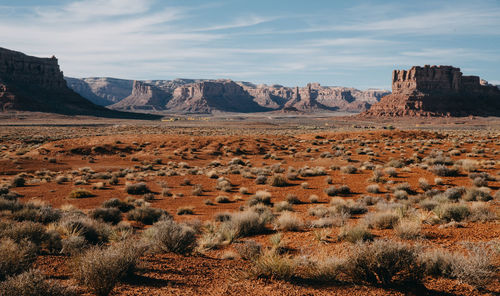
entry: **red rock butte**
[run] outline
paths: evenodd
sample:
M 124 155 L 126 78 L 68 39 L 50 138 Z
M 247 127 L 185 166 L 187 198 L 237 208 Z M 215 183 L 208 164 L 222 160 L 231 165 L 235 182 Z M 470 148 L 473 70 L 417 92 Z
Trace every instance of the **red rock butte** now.
M 394 70 L 392 76 L 392 94 L 385 96 L 360 116 L 380 116 L 384 117 L 407 116 L 467 116 L 471 115 L 486 116 L 500 116 L 500 90 L 496 87 L 489 84 L 477 76 L 464 76 L 458 67 L 446 66 L 431 66 L 427 65 L 423 67 L 415 66 L 408 70 Z

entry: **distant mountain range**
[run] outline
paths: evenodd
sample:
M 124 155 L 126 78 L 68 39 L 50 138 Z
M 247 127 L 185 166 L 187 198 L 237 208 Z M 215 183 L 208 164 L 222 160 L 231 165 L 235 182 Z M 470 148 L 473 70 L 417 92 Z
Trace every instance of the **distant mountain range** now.
M 279 85 L 257 85 L 247 82 L 234 81 L 226 79 L 213 80 L 193 79 L 155 80 L 138 81 L 110 78 L 85 78 L 81 79 L 66 77 L 67 85 L 81 95 L 96 104 L 117 110 L 160 113 L 165 112 L 188 113 L 237 112 L 243 113 L 272 111 L 283 112 L 308 112 L 343 111 L 362 112 L 391 92 L 385 90 L 371 89 L 363 91 L 352 88 L 342 87 L 326 87 L 313 83 L 301 88 L 297 87 L 293 88 Z

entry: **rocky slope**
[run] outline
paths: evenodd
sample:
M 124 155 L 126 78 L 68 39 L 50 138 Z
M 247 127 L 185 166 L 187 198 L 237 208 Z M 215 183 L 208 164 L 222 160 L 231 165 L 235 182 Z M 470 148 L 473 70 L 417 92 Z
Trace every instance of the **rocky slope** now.
M 131 94 L 133 86 L 133 81 L 129 80 L 103 77 L 96 77 L 79 79 L 67 77 L 65 78 L 69 87 L 92 102 L 99 105 L 106 106 L 119 102 Z
M 247 82 L 234 82 L 230 80 L 177 79 L 173 80 L 147 80 L 142 82 L 148 85 L 153 86 L 157 97 L 172 97 L 167 106 L 163 104 L 164 100 L 156 100 L 157 104 L 151 105 L 151 101 L 131 99 L 131 97 L 138 98 L 137 93 L 132 96 L 132 87 L 133 81 L 129 81 L 130 88 L 124 86 L 123 80 L 108 78 L 85 78 L 79 84 L 78 79 L 67 78 L 73 88 L 81 94 L 97 103 L 101 100 L 103 105 L 122 110 L 134 110 L 138 111 L 161 110 L 172 112 L 204 113 L 217 111 L 246 112 L 255 112 L 273 110 L 294 110 L 302 112 L 341 111 L 361 112 L 365 110 L 389 92 L 384 90 L 371 90 L 361 91 L 353 88 L 339 87 L 324 87 L 317 83 L 313 83 L 301 88 L 294 88 L 277 85 L 257 85 Z M 107 102 L 112 99 L 114 104 Z M 151 94 L 145 96 L 151 99 Z M 258 105 L 251 103 L 250 99 Z M 127 96 L 127 101 L 122 102 Z
M 167 102 L 171 99 L 171 94 L 160 89 L 153 85 L 140 81 L 133 81 L 132 93 L 130 95 L 117 103 L 110 106 L 109 107 L 113 109 L 126 110 L 132 110 L 142 111 L 146 110 L 151 111 L 161 111 L 166 109 Z
M 11 110 L 45 112 L 73 115 L 88 115 L 112 117 L 141 118 L 151 118 L 151 116 L 113 111 L 101 106 L 96 105 L 68 88 L 58 64 L 58 60 L 54 57 L 48 58 L 41 58 L 29 56 L 22 53 L 2 48 L 0 48 L 0 111 L 7 111 Z
M 392 94 L 383 97 L 380 102 L 375 104 L 368 110 L 360 115 L 364 116 L 467 116 L 471 115 L 490 116 L 500 116 L 500 90 L 484 81 L 477 76 L 463 76 L 459 68 L 448 66 L 431 66 L 427 65 L 423 67 L 414 66 L 409 70 L 393 70 L 392 87 Z

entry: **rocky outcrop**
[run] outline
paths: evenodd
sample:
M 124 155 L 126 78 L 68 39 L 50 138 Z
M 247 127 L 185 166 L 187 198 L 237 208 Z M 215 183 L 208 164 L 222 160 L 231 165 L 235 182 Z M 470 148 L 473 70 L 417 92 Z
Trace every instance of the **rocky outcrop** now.
M 380 102 L 373 105 L 365 112 L 360 115 L 365 116 L 460 116 L 477 115 L 484 116 L 491 115 L 500 116 L 500 89 L 481 81 L 478 76 L 463 76 L 459 68 L 448 66 L 431 66 L 427 65 L 423 67 L 414 66 L 409 70 L 394 70 L 392 77 L 392 94 L 383 97 Z
M 22 53 L 2 48 L 0 48 L 0 111 L 7 111 L 11 110 L 45 112 L 73 115 L 88 115 L 112 117 L 143 118 L 147 116 L 128 113 L 116 112 L 94 104 L 68 88 L 58 64 L 58 60 L 54 57 L 48 58 L 41 58 L 29 56 Z
M 99 105 L 106 106 L 117 103 L 127 97 L 132 93 L 133 81 L 131 80 L 102 77 L 95 77 L 79 79 L 75 78 L 65 77 L 66 80 L 69 87 L 92 102 Z
M 108 107 L 113 109 L 135 111 L 161 111 L 166 109 L 167 102 L 171 99 L 171 94 L 160 89 L 155 86 L 146 83 L 141 81 L 133 81 L 132 93 L 127 97 L 119 102 Z
M 262 106 L 274 109 L 279 109 L 287 107 L 293 107 L 301 111 L 307 112 L 330 111 L 334 110 L 343 111 L 359 112 L 365 110 L 375 103 L 379 101 L 381 97 L 390 93 L 385 90 L 377 90 L 373 89 L 362 91 L 353 88 L 341 87 L 324 87 L 317 83 L 311 83 L 302 88 L 291 88 L 278 85 L 269 86 L 265 85 L 256 86 L 251 84 L 246 84 L 240 83 L 244 89 L 252 95 L 257 103 Z
M 253 97 L 244 90 L 241 86 L 230 80 L 218 80 L 214 81 L 207 81 L 189 84 L 176 88 L 171 99 L 166 107 L 171 111 L 190 113 L 210 113 L 214 111 L 236 112 L 240 112 L 244 113 L 268 111 L 270 109 L 265 108 L 254 102 Z

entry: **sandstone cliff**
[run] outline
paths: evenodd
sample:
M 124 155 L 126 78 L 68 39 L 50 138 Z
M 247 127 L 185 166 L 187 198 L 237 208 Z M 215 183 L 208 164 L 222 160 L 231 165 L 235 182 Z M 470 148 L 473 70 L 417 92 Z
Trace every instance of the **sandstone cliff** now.
M 241 86 L 230 80 L 217 80 L 215 81 L 207 81 L 189 84 L 176 88 L 171 99 L 167 105 L 167 108 L 172 111 L 192 113 L 209 113 L 215 111 L 238 112 L 257 112 L 268 111 L 269 109 L 263 107 L 253 101 L 253 97 L 246 92 Z
M 68 88 L 62 72 L 55 57 L 49 58 L 41 58 L 29 56 L 22 53 L 2 48 L 0 48 L 0 111 L 7 111 L 12 110 L 45 112 L 75 115 L 89 115 L 115 117 L 145 118 L 144 115 L 116 112 L 94 104 Z
M 409 70 L 394 70 L 392 77 L 392 94 L 383 97 L 380 102 L 372 105 L 370 109 L 361 115 L 365 116 L 450 116 L 487 115 L 500 116 L 500 89 L 481 81 L 478 76 L 463 76 L 459 68 L 448 66 L 431 66 L 427 65 L 423 67 L 414 66 Z
M 151 111 L 161 111 L 166 109 L 167 102 L 171 99 L 171 94 L 160 89 L 155 86 L 146 83 L 141 81 L 134 81 L 133 84 L 132 92 L 129 96 L 117 103 L 110 106 L 109 107 L 113 109 L 126 110 L 132 110 L 142 111 L 146 110 Z

